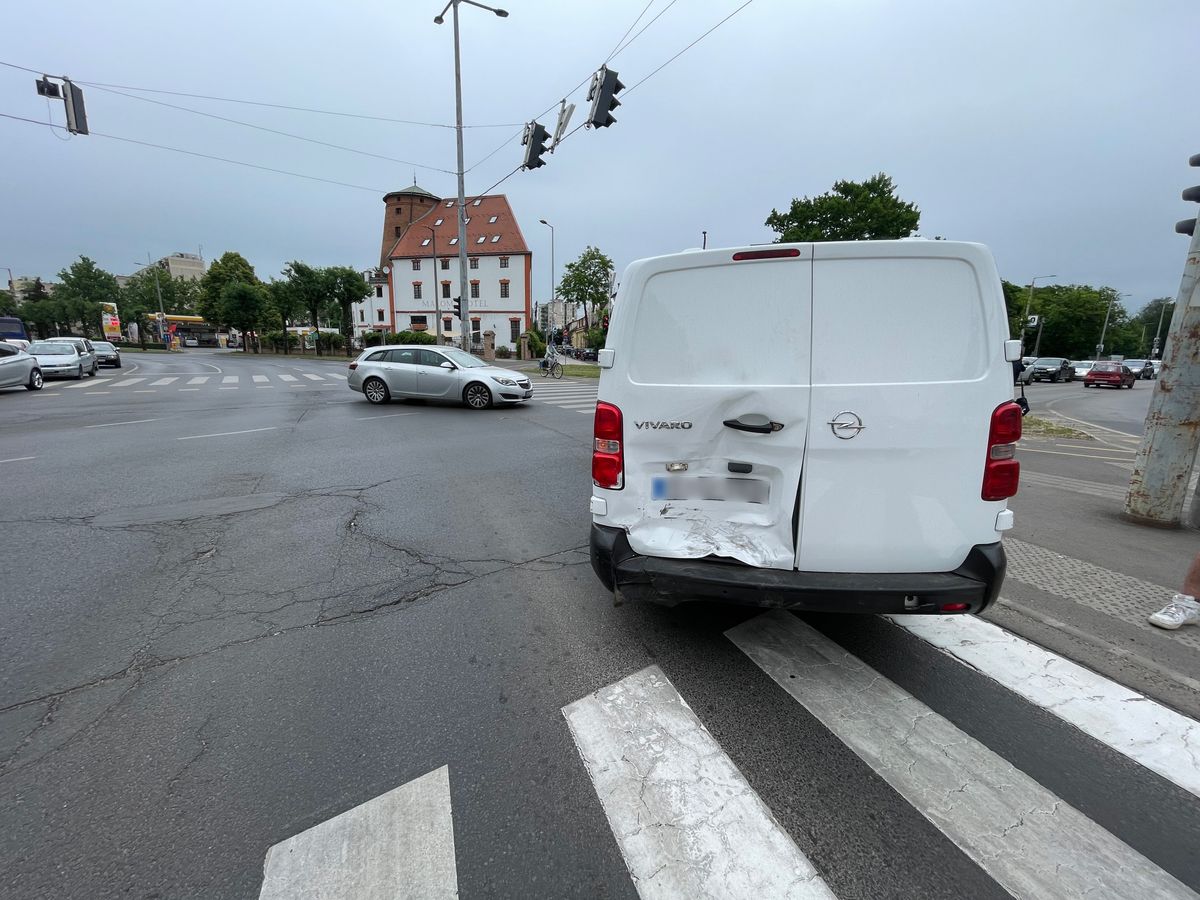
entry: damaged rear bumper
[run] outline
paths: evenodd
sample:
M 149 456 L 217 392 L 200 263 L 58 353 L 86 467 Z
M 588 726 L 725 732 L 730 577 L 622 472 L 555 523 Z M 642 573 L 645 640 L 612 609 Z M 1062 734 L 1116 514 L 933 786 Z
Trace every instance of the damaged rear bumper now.
M 943 604 L 968 604 L 953 612 L 979 613 L 997 598 L 1006 570 L 1006 558 L 1001 542 L 973 546 L 963 563 L 952 571 L 931 573 L 830 573 L 758 568 L 716 559 L 678 559 L 643 556 L 633 551 L 622 529 L 592 524 L 590 548 L 592 567 L 605 586 L 627 600 L 642 600 L 670 606 L 689 601 L 704 600 L 767 608 L 785 608 L 826 612 L 943 614 Z

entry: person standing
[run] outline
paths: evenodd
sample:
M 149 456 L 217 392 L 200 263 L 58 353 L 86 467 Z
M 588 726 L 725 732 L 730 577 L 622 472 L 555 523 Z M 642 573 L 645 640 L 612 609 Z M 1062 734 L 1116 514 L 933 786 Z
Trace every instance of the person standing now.
M 1176 593 L 1169 604 L 1149 617 L 1150 624 L 1169 630 L 1175 630 L 1183 625 L 1200 623 L 1200 603 L 1196 599 L 1200 592 L 1200 553 L 1198 553 L 1189 567 L 1182 586 L 1182 593 Z

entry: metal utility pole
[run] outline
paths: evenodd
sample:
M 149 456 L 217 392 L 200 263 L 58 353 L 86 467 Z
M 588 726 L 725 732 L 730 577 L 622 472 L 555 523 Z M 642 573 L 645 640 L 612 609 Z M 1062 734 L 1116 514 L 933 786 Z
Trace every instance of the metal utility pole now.
M 555 231 L 554 226 L 544 219 L 540 219 L 540 223 L 551 229 L 551 289 L 550 310 L 553 312 L 556 299 L 556 288 L 557 284 L 555 266 Z M 563 325 L 565 328 L 566 322 L 566 302 L 564 299 L 563 308 Z
M 1194 500 L 1189 516 L 1184 519 L 1184 509 L 1190 477 L 1200 446 L 1200 228 L 1196 227 L 1196 218 L 1176 224 L 1176 232 L 1192 235 L 1168 336 L 1160 377 L 1156 382 L 1142 441 L 1136 456 L 1125 504 L 1125 512 L 1134 519 L 1161 525 L 1196 524 L 1200 498 Z M 1183 191 L 1183 199 L 1200 203 L 1200 185 Z M 1190 166 L 1200 166 L 1200 153 L 1189 159 Z
M 1160 308 L 1160 317 L 1156 330 L 1153 345 L 1152 358 L 1157 359 L 1161 357 L 1161 352 L 1162 348 L 1161 337 L 1162 325 L 1166 307 L 1169 305 L 1174 305 L 1175 301 L 1164 301 Z
M 1022 350 L 1024 350 L 1024 335 L 1028 325 L 1031 306 L 1033 298 L 1034 286 L 1037 280 L 1042 279 L 1046 279 L 1057 278 L 1057 275 L 1037 275 L 1031 279 L 1024 316 L 1023 316 L 1021 329 Z
M 1104 353 L 1104 343 L 1107 329 L 1110 319 L 1111 311 L 1114 301 L 1124 296 L 1130 296 L 1126 293 L 1114 293 L 1110 294 L 1109 300 L 1106 311 L 1106 314 L 1099 342 L 1096 348 L 1097 352 L 1096 357 L 1098 362 Z
M 420 226 L 431 233 L 431 264 L 432 268 L 431 289 L 433 291 L 436 326 L 436 341 L 438 346 L 442 346 L 442 320 L 440 314 L 440 299 L 439 286 L 437 274 L 436 233 L 432 227 L 427 225 Z
M 458 236 L 460 283 L 461 320 L 463 328 L 462 347 L 464 351 L 470 352 L 470 325 L 468 291 L 468 269 L 465 197 L 462 98 L 460 40 L 458 6 L 463 2 L 492 12 L 501 18 L 509 16 L 507 11 L 487 6 L 474 0 L 450 0 L 434 20 L 435 24 L 443 24 L 445 12 L 449 9 L 453 9 L 453 26 L 456 114 Z
M 152 269 L 154 277 L 157 297 L 160 311 L 159 314 L 160 338 L 163 342 L 166 349 L 170 349 L 168 335 L 159 279 L 158 274 L 158 268 L 153 262 L 149 250 L 147 253 L 148 267 Z

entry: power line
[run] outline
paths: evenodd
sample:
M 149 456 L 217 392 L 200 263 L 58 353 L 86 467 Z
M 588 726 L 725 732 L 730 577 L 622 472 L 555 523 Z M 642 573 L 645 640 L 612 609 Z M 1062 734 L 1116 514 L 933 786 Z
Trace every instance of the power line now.
M 755 0 L 746 0 L 743 4 L 717 23 L 640 80 L 624 90 L 626 96 L 639 86 L 647 81 L 722 25 L 731 19 L 751 4 Z
M 626 38 L 656 0 L 649 0 L 642 11 L 614 46 L 605 60 L 606 65 L 612 58 Z
M 626 43 L 622 46 L 620 46 L 610 55 L 609 60 L 615 57 L 625 50 L 629 46 L 649 28 L 665 13 L 674 5 L 677 0 L 671 0 L 667 5 Z
M 195 109 L 135 95 L 99 85 L 81 82 L 108 93 L 213 119 L 334 149 L 428 170 L 453 175 L 453 171 L 378 154 L 372 152 L 335 144 L 211 113 Z
M 94 131 L 90 131 L 89 136 L 104 138 L 121 142 L 184 154 L 191 156 L 304 179 L 324 183 L 368 191 L 378 194 L 387 193 L 382 189 L 369 187 L 275 168 L 174 147 Z M 0 117 L 26 122 L 56 129 L 65 130 L 64 126 L 4 113 L 0 113 Z

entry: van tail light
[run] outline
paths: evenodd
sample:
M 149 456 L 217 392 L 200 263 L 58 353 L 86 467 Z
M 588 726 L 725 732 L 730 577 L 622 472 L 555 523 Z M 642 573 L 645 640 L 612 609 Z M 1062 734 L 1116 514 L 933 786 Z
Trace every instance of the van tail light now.
M 1015 495 L 1018 489 L 1020 466 L 1015 457 L 1016 445 L 1022 434 L 1022 410 L 1014 401 L 1008 401 L 997 407 L 992 414 L 985 463 L 981 497 L 987 501 L 1003 500 Z
M 355 362 L 351 362 L 348 367 L 352 371 L 356 369 L 358 364 L 356 360 Z
M 595 410 L 594 427 L 594 442 L 592 462 L 593 485 L 610 490 L 619 490 L 623 488 L 623 433 L 622 414 L 619 408 L 606 402 L 598 402 Z

